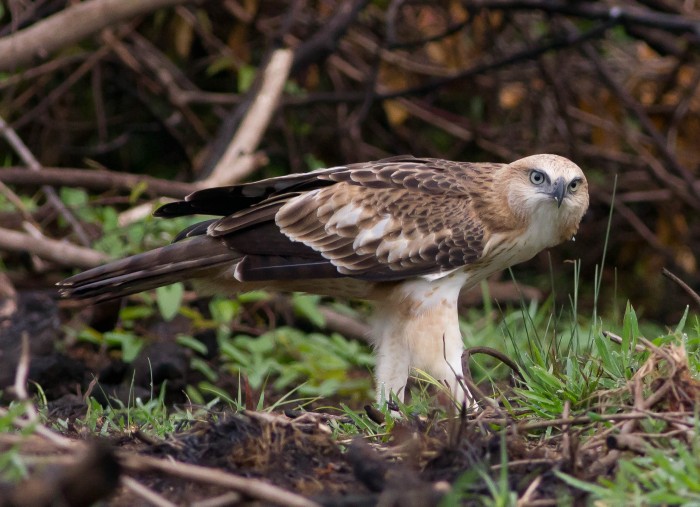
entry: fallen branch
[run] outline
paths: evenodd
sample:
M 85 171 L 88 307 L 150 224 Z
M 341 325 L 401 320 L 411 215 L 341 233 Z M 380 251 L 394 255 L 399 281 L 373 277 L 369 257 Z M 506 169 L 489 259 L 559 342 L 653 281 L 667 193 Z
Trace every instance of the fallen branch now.
M 649 418 L 652 419 L 661 418 L 658 416 L 679 415 L 689 417 L 693 416 L 692 412 L 678 412 L 659 414 L 648 412 L 639 412 L 635 411 L 630 413 L 612 414 L 608 415 L 600 414 L 596 414 L 595 418 L 590 416 L 581 416 L 548 420 L 532 421 L 528 421 L 516 424 L 516 431 L 526 431 L 538 429 L 543 429 L 557 426 L 580 425 L 584 425 L 602 421 L 612 422 L 629 421 L 636 421 Z M 478 422 L 482 423 L 486 422 L 493 423 L 508 424 L 509 421 L 505 419 L 485 419 Z
M 38 172 L 42 169 L 41 165 L 13 128 L 8 125 L 4 118 L 0 117 L 0 133 L 17 154 L 24 162 L 30 171 Z M 64 204 L 58 196 L 53 188 L 49 186 L 42 186 L 42 191 L 46 197 L 48 202 L 71 226 L 77 237 L 82 244 L 86 246 L 89 244 L 89 239 L 82 226 Z
M 46 58 L 53 52 L 83 39 L 105 28 L 142 14 L 148 13 L 161 8 L 183 3 L 186 0 L 143 0 L 137 1 L 115 0 L 91 0 L 78 3 L 11 35 L 0 39 L 0 70 L 8 71 L 32 62 L 33 60 Z
M 68 243 L 44 237 L 38 239 L 28 234 L 0 227 L 0 250 L 15 251 L 20 252 L 24 251 L 36 254 L 45 259 L 53 261 L 62 265 L 84 268 L 90 268 L 102 264 L 108 260 L 108 256 L 100 252 Z
M 114 189 L 125 191 L 131 191 L 139 185 L 144 185 L 144 191 L 153 196 L 166 196 L 180 199 L 195 191 L 198 187 L 192 184 L 161 179 L 145 175 L 139 175 L 112 171 L 71 168 L 44 167 L 40 171 L 30 172 L 20 167 L 8 167 L 0 170 L 0 182 L 15 185 L 43 185 L 77 187 L 98 191 Z
M 295 50 L 292 68 L 293 74 L 303 70 L 310 64 L 322 61 L 335 51 L 341 38 L 345 35 L 349 27 L 356 19 L 361 10 L 368 4 L 368 0 L 354 0 L 340 3 L 334 15 L 315 33 Z
M 692 298 L 696 305 L 700 308 L 700 295 L 695 291 L 688 285 L 674 274 L 664 267 L 662 270 L 662 275 L 666 277 L 675 283 Z
M 272 118 L 277 106 L 292 65 L 294 54 L 290 49 L 278 49 L 272 55 L 263 72 L 262 82 L 252 104 L 248 110 L 235 135 L 209 176 L 201 182 L 201 187 L 229 185 L 239 181 L 258 167 L 259 156 L 257 158 L 255 151 Z
M 157 507 L 176 507 L 177 504 L 171 502 L 152 490 L 131 477 L 125 476 L 120 479 L 123 486 L 137 496 L 141 498 L 150 504 Z
M 680 14 L 674 14 L 650 10 L 632 5 L 627 6 L 621 5 L 608 6 L 589 2 L 573 2 L 562 0 L 478 0 L 465 2 L 467 7 L 509 10 L 541 10 L 546 12 L 570 15 L 593 20 L 615 21 L 662 29 L 674 33 L 690 33 L 696 36 L 700 35 L 700 21 Z
M 607 338 L 611 341 L 619 345 L 622 345 L 623 341 L 622 337 L 613 333 L 609 331 L 603 331 L 602 334 L 605 338 Z M 635 348 L 635 352 L 642 352 L 648 349 L 644 346 L 636 343 Z
M 249 497 L 274 504 L 295 507 L 320 507 L 319 504 L 300 495 L 285 490 L 261 480 L 248 477 L 241 477 L 220 470 L 202 466 L 132 454 L 121 454 L 121 463 L 124 469 L 133 472 L 140 472 L 147 470 L 163 472 L 181 478 L 233 489 Z
M 326 306 L 319 306 L 318 309 L 325 321 L 325 328 L 330 331 L 339 333 L 348 338 L 354 339 L 366 343 L 370 343 L 369 337 L 371 333 L 371 327 L 366 323 L 358 319 L 332 309 Z

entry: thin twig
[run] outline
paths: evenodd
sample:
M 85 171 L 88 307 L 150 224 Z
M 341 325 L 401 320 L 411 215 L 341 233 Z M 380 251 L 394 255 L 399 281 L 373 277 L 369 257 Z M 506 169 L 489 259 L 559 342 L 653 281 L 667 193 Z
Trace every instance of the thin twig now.
M 614 422 L 615 421 L 635 421 L 648 418 L 660 418 L 659 415 L 669 415 L 669 413 L 663 414 L 657 414 L 650 412 L 630 412 L 632 413 L 612 414 L 597 414 L 595 418 L 588 416 L 579 416 L 566 419 L 558 419 L 535 421 L 530 421 L 516 424 L 517 431 L 525 431 L 537 429 L 542 429 L 556 426 L 571 425 L 582 425 L 602 421 Z M 488 422 L 492 422 L 500 424 L 505 424 L 509 421 L 505 419 L 489 419 Z M 691 416 L 693 412 L 679 412 L 672 415 L 680 415 Z
M 157 507 L 176 507 L 177 504 L 171 502 L 149 488 L 132 478 L 127 476 L 122 476 L 121 481 L 123 486 L 137 496 L 149 503 Z
M 510 9 L 541 10 L 552 13 L 558 13 L 576 16 L 593 20 L 617 21 L 621 23 L 633 23 L 638 25 L 662 29 L 672 32 L 685 33 L 690 33 L 696 36 L 700 35 L 700 21 L 685 16 L 650 10 L 639 7 L 635 5 L 624 6 L 624 2 L 619 5 L 609 6 L 605 3 L 585 2 L 573 2 L 565 0 L 472 0 L 465 2 L 468 7 L 498 9 Z
M 74 447 L 70 440 L 52 431 L 38 423 L 38 413 L 34 405 L 29 398 L 26 386 L 29 374 L 30 358 L 30 349 L 29 336 L 27 332 L 21 333 L 21 350 L 13 385 L 14 395 L 21 401 L 25 403 L 25 412 L 26 418 L 20 417 L 14 419 L 13 424 L 18 427 L 23 428 L 30 426 L 34 428 L 34 432 L 58 446 L 65 449 Z M 7 416 L 7 410 L 0 407 L 0 416 Z
M 682 280 L 674 274 L 671 271 L 664 267 L 662 270 L 662 275 L 666 277 L 675 283 L 684 291 L 689 295 L 698 307 L 700 307 L 700 295 Z
M 21 349 L 20 356 L 15 374 L 13 387 L 15 396 L 20 400 L 25 402 L 25 412 L 29 422 L 33 423 L 37 421 L 38 417 L 38 413 L 36 409 L 29 399 L 28 393 L 26 387 L 29 372 L 30 358 L 30 351 L 29 336 L 26 331 L 21 333 Z
M 41 171 L 41 165 L 12 127 L 9 126 L 4 119 L 0 115 L 0 133 L 6 140 L 31 171 Z M 70 225 L 81 243 L 85 246 L 90 244 L 89 238 L 80 224 L 70 211 L 67 209 L 52 187 L 48 186 L 42 186 L 42 191 L 53 208 L 61 214 Z
M 526 489 L 521 498 L 518 499 L 516 505 L 518 507 L 524 507 L 531 504 L 533 498 L 539 485 L 541 484 L 543 476 L 540 474 L 532 481 Z
M 603 331 L 602 333 L 604 337 L 608 338 L 611 341 L 620 345 L 623 343 L 623 338 L 618 335 L 609 331 Z M 635 352 L 641 352 L 648 350 L 643 345 L 637 344 L 635 346 Z
M 227 492 L 221 495 L 204 500 L 196 501 L 190 504 L 193 507 L 225 507 L 233 505 L 237 505 L 241 503 L 241 495 L 235 492 Z
M 514 374 L 522 380 L 525 380 L 519 367 L 511 358 L 494 348 L 481 346 L 477 347 L 471 347 L 464 350 L 462 357 L 462 361 L 468 361 L 473 354 L 485 354 L 495 358 L 502 362 L 512 370 Z

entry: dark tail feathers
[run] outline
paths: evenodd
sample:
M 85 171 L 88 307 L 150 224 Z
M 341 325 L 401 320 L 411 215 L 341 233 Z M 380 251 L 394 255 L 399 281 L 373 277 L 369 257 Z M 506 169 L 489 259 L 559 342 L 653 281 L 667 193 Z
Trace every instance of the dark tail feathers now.
M 97 302 L 113 299 L 196 277 L 203 274 L 207 269 L 234 263 L 242 258 L 241 254 L 226 247 L 221 241 L 205 236 L 200 236 L 106 264 L 81 273 L 58 283 L 59 293 L 63 298 L 93 299 Z

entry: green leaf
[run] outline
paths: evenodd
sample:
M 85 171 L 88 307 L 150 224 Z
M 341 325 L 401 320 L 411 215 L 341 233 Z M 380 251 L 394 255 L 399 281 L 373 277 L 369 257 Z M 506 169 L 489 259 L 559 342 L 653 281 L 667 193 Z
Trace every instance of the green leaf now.
M 621 349 L 625 353 L 625 357 L 636 344 L 637 338 L 639 334 L 638 322 L 636 314 L 632 306 L 628 301 L 623 321 L 622 340 L 622 345 Z
M 223 389 L 206 381 L 201 381 L 198 385 L 199 390 L 201 391 L 210 393 L 232 405 L 236 404 L 235 400 L 231 397 L 230 393 Z
M 77 339 L 81 341 L 84 341 L 98 345 L 102 343 L 103 339 L 102 334 L 92 328 L 87 327 L 81 330 L 78 334 Z
M 206 401 L 199 390 L 195 386 L 188 384 L 185 389 L 187 396 L 192 403 L 198 405 L 204 405 Z
M 121 348 L 123 361 L 128 363 L 134 360 L 138 355 L 143 345 L 143 340 L 132 333 L 117 331 L 113 331 L 111 332 L 105 332 L 103 336 L 107 344 L 113 346 L 118 346 Z
M 229 340 L 221 340 L 219 344 L 220 351 L 224 356 L 229 358 L 233 360 L 236 364 L 241 365 L 248 364 L 250 361 L 250 355 L 246 352 L 241 350 Z
M 206 345 L 197 339 L 191 336 L 187 335 L 179 334 L 176 339 L 176 343 L 182 346 L 188 347 L 196 352 L 201 355 L 206 355 L 208 351 Z
M 304 162 L 311 172 L 312 171 L 323 168 L 327 167 L 327 164 L 321 160 L 317 158 L 312 154 L 306 154 L 304 157 Z
M 211 64 L 206 68 L 206 74 L 210 77 L 224 71 L 235 70 L 237 66 L 235 59 L 229 56 L 223 56 L 213 60 Z
M 119 228 L 118 218 L 119 218 L 117 211 L 112 207 L 106 207 L 102 209 L 102 223 L 104 232 L 113 231 Z
M 689 309 L 689 307 L 690 306 L 686 305 L 685 310 L 681 319 L 676 327 L 675 332 L 675 333 L 680 334 L 682 333 L 685 327 L 688 315 Z
M 223 324 L 227 325 L 231 322 L 238 312 L 240 308 L 240 303 L 234 300 L 222 298 L 216 298 L 211 300 L 209 307 L 210 312 L 214 321 L 218 324 Z
M 197 357 L 193 357 L 190 362 L 190 366 L 193 370 L 197 371 L 203 375 L 211 382 L 216 382 L 218 379 L 218 375 L 214 369 L 205 361 Z
M 120 319 L 123 321 L 132 321 L 147 318 L 153 315 L 154 311 L 151 307 L 144 305 L 138 305 L 134 306 L 129 306 L 123 307 L 120 311 Z
M 88 194 L 84 190 L 80 189 L 65 187 L 61 187 L 60 191 L 60 195 L 61 199 L 67 206 L 72 207 L 79 207 L 86 206 L 88 202 Z
M 257 70 L 254 66 L 244 65 L 239 69 L 238 76 L 238 91 L 241 93 L 248 91 L 254 82 Z
M 247 292 L 239 295 L 237 298 L 240 303 L 253 303 L 270 299 L 270 293 L 264 290 L 255 290 L 253 291 Z
M 173 319 L 178 312 L 181 305 L 184 292 L 184 288 L 183 284 L 178 282 L 178 283 L 156 288 L 156 299 L 159 310 L 164 320 L 169 321 Z
M 129 197 L 129 202 L 132 204 L 136 203 L 138 199 L 148 188 L 148 184 L 144 181 L 139 181 L 134 187 L 131 191 Z
M 304 317 L 317 327 L 321 328 L 325 327 L 325 318 L 319 310 L 319 306 L 320 296 L 307 294 L 301 294 L 295 293 L 292 298 L 292 301 L 294 309 L 300 316 Z
M 581 480 L 567 474 L 554 470 L 554 474 L 560 479 L 571 486 L 584 491 L 595 494 L 603 496 L 607 493 L 607 489 L 601 486 L 587 482 Z

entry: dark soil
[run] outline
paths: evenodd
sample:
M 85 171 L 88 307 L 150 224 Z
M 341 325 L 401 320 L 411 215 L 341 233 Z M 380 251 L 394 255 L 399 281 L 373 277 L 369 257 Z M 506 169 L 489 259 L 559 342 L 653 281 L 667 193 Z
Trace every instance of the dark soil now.
M 490 496 L 485 476 L 497 482 L 502 465 L 508 464 L 508 488 L 538 505 L 554 505 L 563 498 L 582 503 L 584 498 L 554 475 L 557 469 L 588 481 L 614 473 L 618 449 L 625 449 L 624 438 L 579 449 L 582 437 L 592 434 L 593 423 L 578 428 L 555 426 L 522 431 L 522 420 L 517 423 L 490 409 L 474 414 L 457 414 L 447 420 L 406 414 L 383 435 L 347 440 L 333 436 L 335 414 L 293 411 L 274 413 L 220 411 L 184 423 L 163 440 L 140 432 L 135 427 L 121 433 L 112 432 L 95 443 L 95 435 L 75 419 L 86 417 L 86 392 L 104 403 L 115 398 L 127 403 L 137 395 L 147 400 L 151 393 L 151 374 L 155 385 L 167 382 L 167 403 L 184 405 L 183 387 L 199 375 L 188 367 L 191 352 L 165 340 L 147 345 L 130 365 L 123 362 L 117 353 L 83 342 L 66 340 L 62 324 L 73 312 L 61 312 L 50 294 L 24 293 L 0 307 L 0 388 L 9 402 L 21 349 L 21 336 L 30 337 L 30 386 L 39 385 L 48 403 L 46 427 L 62 422 L 68 436 L 87 445 L 88 451 L 75 452 L 30 440 L 19 445 L 26 456 L 41 456 L 50 466 L 31 466 L 31 479 L 19 486 L 0 486 L 0 505 L 87 505 L 104 496 L 109 496 L 108 505 L 143 505 L 146 501 L 114 478 L 120 475 L 133 479 L 178 506 L 216 498 L 212 505 L 235 505 L 257 499 L 267 503 L 287 504 L 248 492 L 235 492 L 197 477 L 156 470 L 140 460 L 153 457 L 161 462 L 197 465 L 251 480 L 259 480 L 324 505 L 393 505 L 410 506 L 435 505 L 450 488 L 459 487 L 459 478 L 471 472 L 472 476 L 460 501 L 464 505 L 480 505 L 480 495 Z M 692 409 L 683 399 L 694 400 L 698 395 L 698 384 L 677 364 L 669 374 L 674 376 L 674 396 L 659 400 L 657 408 L 676 411 Z M 178 322 L 157 328 L 160 335 L 171 337 Z M 234 391 L 239 387 L 225 378 L 222 387 Z M 19 444 L 0 442 L 0 450 Z M 378 418 L 375 410 L 361 417 Z M 657 386 L 671 380 L 658 377 Z M 353 420 L 340 418 L 340 422 L 351 425 Z M 59 467 L 60 458 L 69 465 Z

